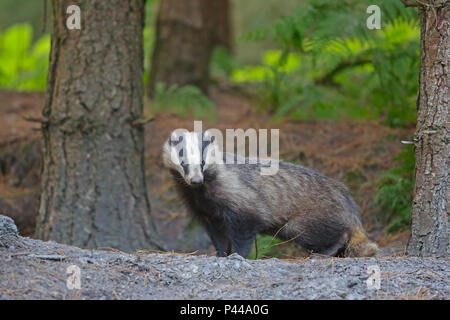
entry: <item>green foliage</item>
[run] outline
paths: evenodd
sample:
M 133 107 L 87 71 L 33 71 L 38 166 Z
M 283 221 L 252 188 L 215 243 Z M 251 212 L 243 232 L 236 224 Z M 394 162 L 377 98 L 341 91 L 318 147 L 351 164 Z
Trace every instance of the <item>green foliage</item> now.
M 284 57 L 282 58 L 283 52 L 279 50 L 269 50 L 264 53 L 263 60 L 263 64 L 259 66 L 248 66 L 238 69 L 232 70 L 231 79 L 235 82 L 257 82 L 266 80 L 269 81 L 273 81 L 278 75 L 285 74 L 293 74 L 299 66 L 300 62 L 300 55 L 293 53 L 289 53 Z M 280 59 L 284 58 L 284 63 L 280 65 Z
M 418 83 L 419 53 L 419 31 L 418 22 L 413 9 L 405 9 L 400 1 L 377 1 L 382 11 L 382 30 L 368 30 L 365 25 L 367 17 L 366 9 L 373 1 L 348 0 L 337 2 L 321 0 L 307 0 L 290 15 L 282 18 L 270 27 L 243 35 L 241 39 L 249 41 L 258 41 L 269 38 L 276 42 L 280 49 L 265 53 L 261 64 L 257 66 L 247 66 L 236 69 L 232 74 L 231 78 L 234 83 L 260 83 L 264 103 L 276 116 L 288 116 L 292 118 L 329 118 L 346 117 L 383 118 L 387 125 L 398 126 L 415 121 L 416 114 L 415 105 Z M 277 58 L 267 64 L 267 56 L 272 54 L 277 51 Z M 298 63 L 294 65 L 289 61 L 295 58 Z
M 169 111 L 184 116 L 193 116 L 196 118 L 200 118 L 204 117 L 209 118 L 213 117 L 213 112 L 215 109 L 214 103 L 206 97 L 200 89 L 194 86 L 190 86 L 178 87 L 174 85 L 167 88 L 164 83 L 157 83 L 154 98 L 151 100 L 150 107 L 153 112 Z
M 395 158 L 399 163 L 399 165 L 391 169 L 382 175 L 375 201 L 380 208 L 384 222 L 388 225 L 387 230 L 390 232 L 405 229 L 409 227 L 411 216 L 413 188 L 414 186 L 414 169 L 415 163 L 413 149 L 409 148 L 401 153 Z
M 0 33 L 0 87 L 19 90 L 44 90 L 46 86 L 47 71 L 49 62 L 50 42 L 50 35 L 45 35 L 32 44 L 32 27 L 28 24 L 17 24 Z
M 278 105 L 278 111 L 282 108 L 297 102 L 298 92 L 302 89 L 297 86 L 286 86 L 285 82 L 289 76 L 293 76 L 300 64 L 300 55 L 293 53 L 289 53 L 284 56 L 282 50 L 269 50 L 264 53 L 262 65 L 254 66 L 246 66 L 233 70 L 231 77 L 232 83 L 246 83 L 251 82 L 262 83 L 261 94 L 263 105 L 271 111 L 275 111 Z M 280 61 L 282 58 L 284 62 L 281 65 Z
M 281 243 L 281 241 L 268 235 L 257 235 L 256 239 L 257 243 L 258 251 L 258 255 L 256 258 L 256 251 L 254 247 L 253 248 L 251 253 L 248 258 L 248 259 L 253 260 L 259 259 L 265 257 L 281 257 L 278 254 L 277 248 L 277 244 Z
M 49 61 L 50 45 L 50 34 L 45 34 L 33 43 L 33 29 L 31 24 L 25 23 L 21 24 L 16 24 L 3 31 L 0 31 L 0 88 L 4 88 L 18 90 L 44 90 L 46 85 Z M 146 4 L 147 21 L 143 31 L 144 57 L 144 73 L 143 80 L 145 86 L 148 80 L 150 67 L 150 60 L 154 44 L 155 30 L 153 21 L 156 16 L 158 0 L 150 0 Z
M 229 78 L 234 70 L 240 67 L 239 63 L 231 56 L 226 48 L 218 47 L 214 49 L 212 56 L 210 68 L 211 77 L 216 79 L 221 80 Z

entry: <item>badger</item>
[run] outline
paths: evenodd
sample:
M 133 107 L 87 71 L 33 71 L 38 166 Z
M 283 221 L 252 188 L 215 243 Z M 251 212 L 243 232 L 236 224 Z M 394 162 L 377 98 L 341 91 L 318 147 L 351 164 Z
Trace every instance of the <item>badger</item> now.
M 171 172 L 177 192 L 193 216 L 203 225 L 217 252 L 217 256 L 221 257 L 236 253 L 246 258 L 250 253 L 257 234 L 267 234 L 286 241 L 292 241 L 310 252 L 324 255 L 346 257 L 372 256 L 377 254 L 377 245 L 369 240 L 360 220 L 358 209 L 347 188 L 342 184 L 309 168 L 303 166 L 280 161 L 278 172 L 273 175 L 260 175 L 261 161 L 249 161 L 249 157 L 237 162 L 238 155 L 222 152 L 210 131 L 194 132 L 174 130 L 163 146 L 163 164 Z M 216 161 L 218 153 L 224 161 Z

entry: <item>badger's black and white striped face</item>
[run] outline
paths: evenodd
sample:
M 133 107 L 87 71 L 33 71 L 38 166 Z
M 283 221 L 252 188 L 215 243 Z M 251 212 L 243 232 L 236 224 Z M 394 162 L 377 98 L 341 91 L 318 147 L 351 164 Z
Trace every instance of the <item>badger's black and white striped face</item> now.
M 163 162 L 165 166 L 178 172 L 183 177 L 187 184 L 194 187 L 202 185 L 204 180 L 204 173 L 213 162 L 214 153 L 215 149 L 214 144 L 214 136 L 211 136 L 208 131 L 202 132 L 190 132 L 183 130 L 174 130 L 166 142 L 163 149 Z

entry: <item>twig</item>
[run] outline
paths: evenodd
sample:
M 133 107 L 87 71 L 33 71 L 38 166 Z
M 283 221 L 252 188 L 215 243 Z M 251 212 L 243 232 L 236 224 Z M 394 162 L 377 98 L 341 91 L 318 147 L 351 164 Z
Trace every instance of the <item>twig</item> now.
M 66 257 L 65 256 L 57 255 L 40 255 L 30 254 L 29 257 L 34 258 L 46 260 L 59 261 L 65 260 Z
M 273 236 L 271 242 L 275 239 L 280 231 L 287 226 L 288 223 L 286 223 L 281 227 L 279 228 Z
M 107 247 L 98 247 L 97 250 L 102 251 L 120 252 L 120 250 L 116 249 L 117 248 Z
M 282 245 L 283 244 L 293 241 L 302 235 L 302 233 L 299 233 L 299 234 L 292 238 L 282 242 L 274 244 L 274 246 Z
M 153 117 L 141 117 L 143 118 L 134 119 L 136 120 L 132 121 L 132 125 L 135 126 L 144 125 L 151 122 L 155 120 L 155 118 Z
M 413 141 L 407 140 L 401 140 L 401 143 L 405 145 L 411 145 L 415 144 L 421 140 L 422 138 L 423 140 L 423 135 L 431 135 L 435 134 L 439 132 L 438 130 L 426 130 L 422 131 L 421 135 L 417 136 L 414 137 Z
M 21 252 L 17 253 L 11 254 L 8 256 L 13 257 L 26 255 L 30 255 L 30 254 L 29 252 Z
M 362 58 L 354 61 L 345 61 L 343 62 L 338 65 L 328 73 L 321 77 L 315 80 L 315 84 L 320 85 L 332 85 L 336 86 L 337 85 L 333 80 L 334 76 L 348 68 L 364 65 L 372 62 L 372 60 L 366 58 Z
M 27 115 L 23 115 L 22 117 L 24 120 L 32 122 L 47 123 L 49 122 L 49 120 L 45 118 L 36 117 L 32 117 Z

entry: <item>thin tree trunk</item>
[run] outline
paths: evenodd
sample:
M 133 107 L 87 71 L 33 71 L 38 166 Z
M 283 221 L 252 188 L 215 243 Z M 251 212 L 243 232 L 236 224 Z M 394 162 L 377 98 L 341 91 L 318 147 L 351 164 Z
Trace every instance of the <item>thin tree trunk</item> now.
M 133 125 L 133 120 L 141 118 L 143 105 L 142 66 L 143 59 L 142 30 L 144 19 L 144 0 L 85 0 L 71 1 L 53 0 L 53 24 L 51 54 L 45 105 L 43 111 L 44 122 L 42 128 L 44 138 L 41 197 L 36 232 L 36 237 L 86 248 L 111 247 L 126 251 L 159 247 L 150 215 L 150 205 L 146 189 L 144 159 L 144 127 Z M 66 26 L 66 8 L 73 3 L 81 8 L 81 30 L 68 30 Z
M 411 236 L 407 248 L 407 254 L 420 256 L 450 257 L 450 225 L 449 221 L 450 213 L 450 135 L 449 131 L 450 117 L 450 99 L 449 82 L 450 60 L 450 16 L 449 1 L 439 0 L 421 2 L 419 8 L 421 31 L 421 55 L 418 121 L 416 131 L 416 147 L 415 151 L 416 161 L 416 176 L 412 214 Z
M 229 16 L 230 10 L 228 0 L 162 0 L 160 6 L 157 19 L 155 47 L 152 58 L 148 89 L 149 96 L 153 96 L 156 84 L 162 82 L 169 86 L 174 85 L 182 86 L 189 85 L 194 85 L 207 92 L 209 81 L 209 67 L 213 49 L 220 44 L 231 50 L 231 36 Z

